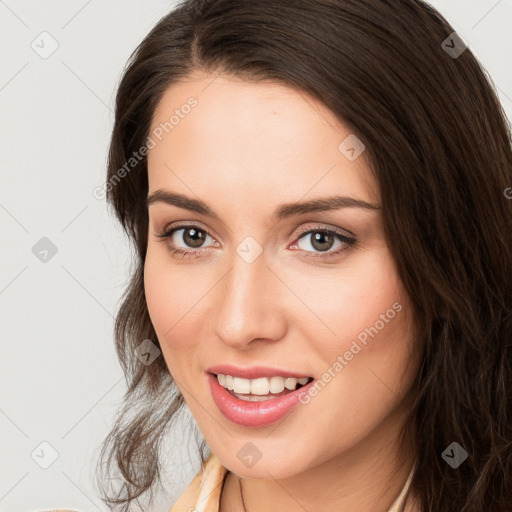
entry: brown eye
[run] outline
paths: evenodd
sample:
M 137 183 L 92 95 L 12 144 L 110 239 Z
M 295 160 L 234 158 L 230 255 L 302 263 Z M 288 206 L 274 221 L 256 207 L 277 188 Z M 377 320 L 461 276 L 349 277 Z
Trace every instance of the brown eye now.
M 157 237 L 166 242 L 170 251 L 173 255 L 185 257 L 189 258 L 199 256 L 199 254 L 204 252 L 209 246 L 203 247 L 203 246 L 208 237 L 215 243 L 215 240 L 206 230 L 194 225 L 187 225 L 185 226 L 171 227 Z
M 346 236 L 341 233 L 332 230 L 324 229 L 314 229 L 303 233 L 300 235 L 296 244 L 299 249 L 309 253 L 314 257 L 326 257 L 335 256 L 345 251 L 356 244 L 356 240 Z M 321 254 L 325 252 L 325 256 Z
M 182 239 L 188 247 L 199 248 L 203 244 L 205 239 L 208 235 L 203 231 L 197 229 L 193 227 L 188 227 L 183 229 Z
M 331 249 L 335 241 L 335 237 L 325 232 L 315 232 L 311 238 L 311 245 L 317 250 L 322 252 Z

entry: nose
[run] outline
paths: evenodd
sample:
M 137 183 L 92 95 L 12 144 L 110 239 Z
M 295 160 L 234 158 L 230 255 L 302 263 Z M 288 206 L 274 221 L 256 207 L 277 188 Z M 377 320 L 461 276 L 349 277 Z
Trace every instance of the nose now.
M 241 349 L 247 349 L 254 346 L 253 340 L 262 340 L 275 341 L 283 338 L 286 332 L 286 318 L 284 304 L 281 300 L 284 286 L 267 264 L 263 254 L 250 264 L 236 254 L 233 259 L 233 264 L 231 269 L 219 285 L 217 294 L 215 333 L 220 340 L 231 347 Z

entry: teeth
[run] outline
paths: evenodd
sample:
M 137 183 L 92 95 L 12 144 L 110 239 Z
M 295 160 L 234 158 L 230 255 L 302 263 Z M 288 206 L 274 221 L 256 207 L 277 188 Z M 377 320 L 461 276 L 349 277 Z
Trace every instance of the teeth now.
M 250 380 L 237 377 L 234 377 L 233 386 L 233 391 L 237 393 L 240 393 L 247 394 L 251 393 L 251 382 Z
M 250 389 L 250 393 L 256 395 L 265 395 L 269 393 L 269 382 L 268 378 L 259 378 L 248 381 L 250 380 L 242 379 L 249 383 Z
M 285 385 L 285 379 L 281 377 L 271 377 L 269 383 L 269 388 L 268 388 L 271 393 L 279 393 L 283 391 L 284 391 Z
M 269 378 L 266 377 L 254 379 L 245 379 L 228 375 L 218 374 L 217 379 L 221 386 L 236 393 L 258 395 L 262 396 L 271 393 L 277 394 L 282 392 L 285 388 L 291 391 L 295 390 L 298 384 L 303 385 L 307 383 L 309 379 L 308 377 L 298 378 L 286 378 L 277 376 Z

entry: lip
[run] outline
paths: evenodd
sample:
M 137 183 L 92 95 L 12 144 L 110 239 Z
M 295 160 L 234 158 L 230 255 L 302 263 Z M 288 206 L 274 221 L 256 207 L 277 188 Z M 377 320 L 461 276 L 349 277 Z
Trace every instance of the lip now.
M 218 381 L 216 375 L 208 372 L 207 377 L 213 399 L 218 408 L 227 419 L 239 425 L 249 427 L 261 427 L 270 425 L 285 418 L 298 405 L 302 403 L 299 400 L 302 393 L 307 393 L 310 386 L 317 382 L 313 380 L 309 383 L 294 391 L 278 397 L 260 402 L 252 402 L 239 399 L 228 392 Z M 280 374 L 273 373 L 271 376 Z
M 256 366 L 248 368 L 240 368 L 226 364 L 221 365 L 216 365 L 206 369 L 207 372 L 215 374 L 221 374 L 248 379 L 255 379 L 263 377 L 268 377 L 268 378 L 276 376 L 300 378 L 307 377 L 312 377 L 309 375 L 301 374 L 296 372 L 275 368 L 259 366 Z

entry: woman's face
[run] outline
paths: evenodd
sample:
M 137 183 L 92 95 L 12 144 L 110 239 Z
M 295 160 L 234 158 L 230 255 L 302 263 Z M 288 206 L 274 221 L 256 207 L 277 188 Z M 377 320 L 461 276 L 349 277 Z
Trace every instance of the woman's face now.
M 404 418 L 404 398 L 419 367 L 413 340 L 412 310 L 387 246 L 376 185 L 352 133 L 321 103 L 293 89 L 268 82 L 250 83 L 226 77 L 198 74 L 169 88 L 156 109 L 151 128 L 152 147 L 148 156 L 149 196 L 159 192 L 184 196 L 181 206 L 154 196 L 149 205 L 149 228 L 145 275 L 145 291 L 149 313 L 169 369 L 210 448 L 230 470 L 249 478 L 285 478 L 332 459 L 349 463 L 376 456 L 376 451 L 393 443 Z M 232 374 L 238 393 L 254 392 L 262 401 L 249 401 L 234 397 L 210 373 Z M 271 398 L 281 391 L 286 373 L 315 379 L 301 390 Z M 318 201 L 336 196 L 343 196 L 331 210 Z M 201 212 L 186 207 L 187 202 L 207 205 Z M 171 252 L 175 249 L 186 252 L 185 256 Z M 220 365 L 232 365 L 227 369 L 211 368 Z M 158 237 L 174 229 L 166 239 Z M 256 380 L 238 380 L 245 375 Z M 293 379 L 284 382 L 293 388 Z

